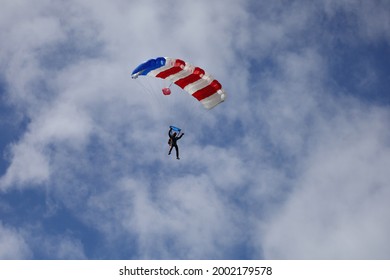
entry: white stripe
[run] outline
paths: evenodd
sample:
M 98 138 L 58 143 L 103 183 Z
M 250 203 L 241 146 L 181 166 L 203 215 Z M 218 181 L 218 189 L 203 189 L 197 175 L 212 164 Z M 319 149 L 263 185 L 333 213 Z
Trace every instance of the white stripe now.
M 224 101 L 224 98 L 218 93 L 216 93 L 200 101 L 203 106 L 207 109 L 210 109 L 214 107 L 220 103 Z
M 191 74 L 193 73 L 188 71 L 183 70 L 175 74 L 171 75 L 166 78 L 167 79 L 173 82 L 175 82 L 190 75 Z
M 195 82 L 188 85 L 183 89 L 188 92 L 188 93 L 192 95 L 197 91 L 205 87 L 209 84 L 208 81 L 204 80 L 205 79 L 200 79 Z

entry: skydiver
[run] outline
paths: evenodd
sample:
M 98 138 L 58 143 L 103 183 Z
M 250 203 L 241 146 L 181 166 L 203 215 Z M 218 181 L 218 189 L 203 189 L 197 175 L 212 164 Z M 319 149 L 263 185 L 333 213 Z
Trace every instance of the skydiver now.
M 177 134 L 175 131 L 172 135 L 172 129 L 171 127 L 168 133 L 169 139 L 168 144 L 170 145 L 170 149 L 168 155 L 170 155 L 173 148 L 174 147 L 175 147 L 176 153 L 176 157 L 179 161 L 179 150 L 177 144 L 177 140 L 179 140 L 184 134 L 184 133 L 177 135 Z

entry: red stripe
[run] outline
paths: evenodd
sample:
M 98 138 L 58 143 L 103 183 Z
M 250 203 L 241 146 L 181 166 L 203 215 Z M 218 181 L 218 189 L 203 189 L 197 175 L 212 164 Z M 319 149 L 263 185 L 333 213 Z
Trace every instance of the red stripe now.
M 220 89 L 222 88 L 221 84 L 216 80 L 213 80 L 209 85 L 193 93 L 193 95 L 196 99 L 200 101 L 214 94 Z
M 186 63 L 182 60 L 178 59 L 177 59 L 176 60 L 174 65 L 178 67 L 183 67 L 183 69 Z
M 195 82 L 201 78 L 205 73 L 206 72 L 202 69 L 198 67 L 195 67 L 193 71 L 193 73 L 188 76 L 178 80 L 174 83 L 176 84 L 180 87 L 183 88 L 190 84 Z
M 199 76 L 195 74 L 192 74 L 179 80 L 174 83 L 176 84 L 180 87 L 184 89 L 184 87 L 202 78 Z
M 171 75 L 178 73 L 183 70 L 184 66 L 185 66 L 185 62 L 179 59 L 176 59 L 176 60 L 173 67 L 159 73 L 156 77 L 164 79 L 170 76 Z
M 195 67 L 193 71 L 193 74 L 200 76 L 203 76 L 205 73 L 206 72 L 202 69 L 203 68 Z

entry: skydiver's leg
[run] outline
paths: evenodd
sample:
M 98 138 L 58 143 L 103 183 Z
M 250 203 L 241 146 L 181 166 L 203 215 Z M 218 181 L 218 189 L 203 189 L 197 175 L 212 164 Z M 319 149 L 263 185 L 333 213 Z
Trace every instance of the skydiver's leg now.
M 168 155 L 170 155 L 173 148 L 172 144 L 170 147 L 170 149 Z
M 176 155 L 177 159 L 179 159 L 179 150 L 177 145 L 175 145 Z

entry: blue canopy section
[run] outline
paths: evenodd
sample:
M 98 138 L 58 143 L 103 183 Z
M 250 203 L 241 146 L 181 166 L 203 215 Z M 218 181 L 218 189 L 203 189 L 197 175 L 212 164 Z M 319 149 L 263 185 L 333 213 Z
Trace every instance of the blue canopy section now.
M 179 128 L 174 126 L 170 126 L 170 128 L 174 131 L 179 132 L 182 130 Z
M 166 59 L 163 57 L 158 57 L 155 59 L 150 59 L 143 63 L 138 66 L 133 70 L 132 75 L 146 75 L 151 71 L 161 67 L 165 65 L 166 63 Z

